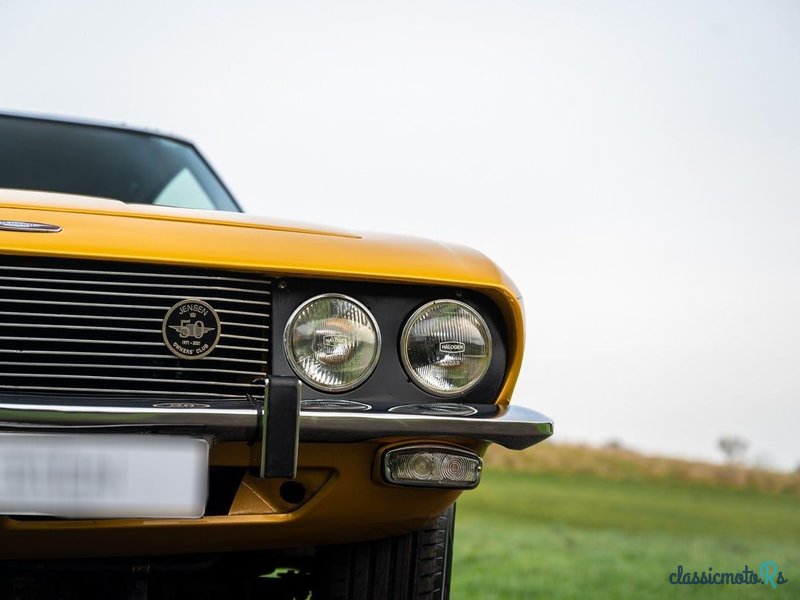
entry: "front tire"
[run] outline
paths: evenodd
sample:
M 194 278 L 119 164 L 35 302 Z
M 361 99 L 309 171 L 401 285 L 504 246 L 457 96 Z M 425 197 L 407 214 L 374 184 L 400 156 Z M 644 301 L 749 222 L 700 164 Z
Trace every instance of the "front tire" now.
M 314 597 L 329 600 L 448 600 L 449 594 L 455 515 L 454 504 L 428 526 L 405 535 L 377 540 L 332 546 L 320 548 L 318 568 L 319 584 Z

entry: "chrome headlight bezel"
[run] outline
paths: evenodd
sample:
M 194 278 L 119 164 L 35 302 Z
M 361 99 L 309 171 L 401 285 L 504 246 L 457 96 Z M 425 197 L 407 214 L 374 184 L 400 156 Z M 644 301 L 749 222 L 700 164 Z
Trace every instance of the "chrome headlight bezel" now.
M 448 298 L 442 298 L 427 302 L 419 307 L 407 318 L 403 327 L 400 339 L 400 357 L 403 368 L 410 380 L 423 391 L 434 396 L 444 398 L 451 398 L 463 396 L 476 387 L 484 378 L 489 370 L 492 361 L 493 345 L 491 330 L 483 316 L 472 306 L 462 301 Z M 408 345 L 411 329 L 416 323 L 420 315 L 430 307 L 437 304 L 454 304 L 464 309 L 476 319 L 486 335 L 487 356 L 481 371 L 468 385 L 451 391 L 433 388 L 420 378 L 412 367 L 408 351 Z
M 380 360 L 382 345 L 381 330 L 375 317 L 372 313 L 363 303 L 348 295 L 336 293 L 323 293 L 307 299 L 295 308 L 286 323 L 283 334 L 283 350 L 289 365 L 294 373 L 308 386 L 319 391 L 332 394 L 347 392 L 359 387 L 370 377 L 377 367 Z M 292 349 L 292 333 L 295 327 L 297 318 L 306 307 L 313 303 L 328 298 L 334 298 L 350 302 L 365 314 L 370 325 L 375 334 L 375 349 L 368 368 L 357 378 L 346 385 L 336 386 L 327 386 L 309 377 L 305 370 L 298 362 Z

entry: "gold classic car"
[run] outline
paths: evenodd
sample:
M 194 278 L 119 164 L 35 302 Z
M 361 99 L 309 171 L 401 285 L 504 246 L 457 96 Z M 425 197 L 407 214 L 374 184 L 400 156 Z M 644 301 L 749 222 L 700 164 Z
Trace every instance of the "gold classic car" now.
M 314 598 L 448 598 L 456 498 L 479 483 L 483 456 L 490 443 L 521 450 L 552 435 L 552 421 L 535 411 L 510 405 L 524 349 L 521 295 L 498 266 L 471 249 L 431 241 L 292 224 L 242 214 L 235 200 L 191 143 L 174 137 L 112 125 L 7 113 L 0 115 L 0 566 L 0 577 L 21 589 L 40 590 L 44 580 L 87 580 L 106 572 L 108 596 L 153 598 L 233 573 L 240 583 L 253 577 L 295 582 Z

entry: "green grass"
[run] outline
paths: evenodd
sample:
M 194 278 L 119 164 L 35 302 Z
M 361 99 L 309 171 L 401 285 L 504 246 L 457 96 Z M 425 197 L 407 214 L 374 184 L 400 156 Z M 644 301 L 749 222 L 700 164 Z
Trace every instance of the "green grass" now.
M 564 475 L 488 469 L 478 490 L 464 494 L 458 502 L 452 600 L 549 598 L 757 598 L 771 597 L 800 598 L 800 499 L 795 495 L 760 492 L 744 489 L 726 489 L 694 483 L 610 480 L 591 475 Z M 775 590 L 763 585 L 670 586 L 668 576 L 681 564 L 689 571 L 741 571 L 746 564 L 755 571 L 767 558 L 776 562 L 789 582 Z

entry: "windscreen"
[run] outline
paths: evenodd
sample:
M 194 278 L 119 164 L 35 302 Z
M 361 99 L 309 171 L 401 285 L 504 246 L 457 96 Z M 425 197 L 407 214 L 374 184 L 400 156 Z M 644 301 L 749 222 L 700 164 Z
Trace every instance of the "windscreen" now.
M 127 202 L 214 210 L 239 211 L 237 205 L 208 166 L 192 146 L 172 139 L 135 131 L 22 117 L 0 116 L 0 187 L 104 197 Z

